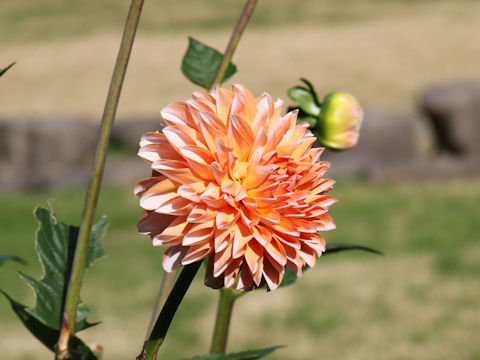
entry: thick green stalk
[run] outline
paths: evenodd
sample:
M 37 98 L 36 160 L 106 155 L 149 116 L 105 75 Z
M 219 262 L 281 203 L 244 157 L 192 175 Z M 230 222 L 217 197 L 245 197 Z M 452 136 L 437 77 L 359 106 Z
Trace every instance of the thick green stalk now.
M 129 59 L 144 0 L 132 0 L 125 26 L 105 105 L 91 173 L 90 180 L 85 202 L 72 269 L 71 277 L 69 281 L 60 336 L 57 346 L 57 359 L 66 359 L 70 357 L 68 345 L 71 338 L 75 332 L 76 314 L 77 306 L 85 265 L 86 255 L 99 194 L 110 136 Z
M 162 280 L 155 305 L 153 310 L 148 328 L 146 334 L 145 340 L 147 340 L 150 336 L 153 328 L 161 310 L 165 303 L 170 293 L 174 286 L 178 273 L 178 269 L 170 273 L 165 271 L 164 272 Z
M 144 344 L 141 353 L 137 356 L 136 360 L 155 360 L 157 356 L 158 351 L 164 340 L 170 325 L 177 310 L 185 295 L 185 294 L 199 269 L 201 265 L 202 261 L 197 261 L 197 262 L 184 266 L 182 271 L 179 276 L 162 309 L 148 338 Z
M 227 288 L 221 288 L 217 311 L 215 326 L 210 349 L 210 354 L 216 354 L 225 353 L 226 349 L 227 342 L 230 322 L 234 303 L 237 298 L 244 293 Z
M 248 0 L 236 25 L 225 51 L 221 62 L 218 68 L 214 79 L 212 83 L 212 86 L 222 83 L 235 50 L 239 42 L 245 28 L 252 14 L 256 4 L 258 0 Z

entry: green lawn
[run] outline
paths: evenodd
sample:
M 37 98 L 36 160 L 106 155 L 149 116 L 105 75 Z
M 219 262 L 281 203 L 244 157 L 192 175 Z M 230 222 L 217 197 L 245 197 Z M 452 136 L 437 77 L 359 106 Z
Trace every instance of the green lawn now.
M 295 359 L 479 359 L 480 347 L 475 339 L 480 330 L 480 313 L 478 304 L 480 265 L 480 223 L 477 218 L 480 208 L 480 180 L 397 184 L 367 184 L 360 181 L 344 179 L 338 182 L 333 194 L 340 200 L 330 211 L 339 228 L 326 235 L 327 242 L 351 242 L 374 247 L 386 252 L 384 258 L 364 253 L 339 254 L 324 258 L 295 285 L 272 293 L 259 291 L 242 298 L 235 309 L 230 344 L 232 351 L 278 344 L 288 345 L 269 358 L 278 360 Z M 87 272 L 83 296 L 92 309 L 92 320 L 101 320 L 102 324 L 81 334 L 88 342 L 95 341 L 105 345 L 104 359 L 131 358 L 138 352 L 160 280 L 162 250 L 151 246 L 148 238 L 138 235 L 134 226 L 141 212 L 130 188 L 107 188 L 102 191 L 99 213 L 108 214 L 110 226 L 104 244 L 108 256 Z M 19 254 L 28 261 L 28 265 L 6 264 L 0 271 L 0 287 L 29 304 L 33 304 L 32 293 L 14 272 L 19 270 L 39 276 L 40 271 L 33 248 L 33 236 L 36 226 L 32 213 L 34 205 L 46 206 L 46 200 L 51 198 L 58 216 L 66 222 L 78 223 L 84 195 L 82 189 L 76 188 L 52 193 L 1 193 L 0 227 L 1 241 L 0 253 Z M 202 285 L 200 277 L 194 284 L 175 320 L 162 352 L 162 359 L 176 359 L 207 351 L 212 327 L 216 294 Z M 40 359 L 49 356 L 35 340 L 30 339 L 10 310 L 5 300 L 0 300 L 0 348 L 8 359 Z

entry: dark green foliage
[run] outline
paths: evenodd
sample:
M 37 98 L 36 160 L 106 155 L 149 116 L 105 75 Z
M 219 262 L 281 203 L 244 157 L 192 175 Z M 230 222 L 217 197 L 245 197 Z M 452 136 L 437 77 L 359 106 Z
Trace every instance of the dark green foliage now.
M 54 213 L 42 208 L 37 208 L 34 213 L 40 224 L 36 234 L 36 242 L 35 246 L 44 274 L 41 280 L 34 279 L 27 275 L 21 273 L 22 278 L 32 286 L 37 299 L 35 307 L 27 310 L 30 314 L 47 326 L 56 329 L 60 329 L 61 315 L 75 250 L 78 232 L 78 228 L 64 223 L 58 220 Z M 107 221 L 104 216 L 98 223 L 93 226 L 86 261 L 86 269 L 96 260 L 105 254 L 101 248 L 100 241 L 104 234 L 107 225 Z M 83 302 L 79 301 L 77 312 L 77 331 L 93 326 L 86 321 L 89 311 Z
M 181 68 L 184 75 L 192 82 L 208 90 L 210 89 L 218 68 L 223 56 L 220 52 L 215 49 L 201 43 L 193 38 L 189 37 L 189 46 L 183 58 Z M 228 67 L 227 71 L 223 80 L 230 78 L 237 70 L 234 64 L 230 63 Z
M 298 107 L 301 111 L 300 117 L 317 117 L 320 113 L 321 104 L 318 100 L 317 95 L 313 86 L 310 81 L 303 78 L 301 79 L 306 85 L 306 87 L 301 86 L 297 86 L 289 89 L 288 92 L 289 97 L 297 103 Z
M 25 326 L 38 340 L 48 348 L 54 352 L 56 343 L 59 337 L 59 330 L 50 328 L 31 315 L 28 309 L 23 305 L 10 298 L 4 291 L 0 290 L 9 301 L 13 311 L 14 311 Z M 78 360 L 96 360 L 95 356 L 87 346 L 78 338 L 74 337 L 71 343 L 71 348 L 73 352 L 79 355 Z
M 21 273 L 21 277 L 29 283 L 35 292 L 36 300 L 35 308 L 31 309 L 15 301 L 2 291 L 9 301 L 13 310 L 30 332 L 46 346 L 53 351 L 56 342 L 59 336 L 59 332 L 65 299 L 75 251 L 78 233 L 78 227 L 65 224 L 58 219 L 53 212 L 42 208 L 37 208 L 34 212 L 35 216 L 39 222 L 39 227 L 36 233 L 35 249 L 44 273 L 42 278 L 38 280 Z M 105 254 L 100 243 L 108 224 L 105 216 L 100 221 L 92 227 L 91 238 L 86 258 L 86 268 L 92 265 L 96 260 Z M 77 314 L 76 330 L 79 331 L 94 325 L 87 321 L 89 310 L 85 304 L 79 299 Z M 82 360 L 96 359 L 87 346 L 77 338 L 73 338 L 71 346 L 72 351 L 79 353 Z

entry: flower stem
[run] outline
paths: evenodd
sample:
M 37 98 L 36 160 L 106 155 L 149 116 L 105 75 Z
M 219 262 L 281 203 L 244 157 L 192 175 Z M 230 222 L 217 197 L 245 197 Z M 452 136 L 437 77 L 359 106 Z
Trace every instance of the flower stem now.
M 210 354 L 218 354 L 225 353 L 227 343 L 229 328 L 230 321 L 235 300 L 244 293 L 238 291 L 227 288 L 221 288 L 218 306 L 214 331 L 211 345 L 210 350 Z
M 232 58 L 235 50 L 239 42 L 245 28 L 252 14 L 256 4 L 258 0 L 248 0 L 237 23 L 233 31 L 221 62 L 217 70 L 216 74 L 212 83 L 212 87 L 218 84 L 221 84 L 224 78 Z
M 89 240 L 99 194 L 110 136 L 129 59 L 144 0 L 132 0 L 126 22 L 106 101 L 98 139 L 87 193 L 72 267 L 72 271 L 68 286 L 63 319 L 59 340 L 57 344 L 57 359 L 70 359 L 69 342 L 75 331 L 77 304 L 84 271 Z

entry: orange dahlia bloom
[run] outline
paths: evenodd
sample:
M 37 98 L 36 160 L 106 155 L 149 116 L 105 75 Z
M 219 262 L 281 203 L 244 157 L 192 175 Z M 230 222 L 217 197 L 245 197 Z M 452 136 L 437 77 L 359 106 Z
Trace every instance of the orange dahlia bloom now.
M 316 139 L 308 129 L 308 123 L 296 124 L 297 110 L 281 116 L 283 101 L 275 100 L 267 92 L 256 99 L 243 85 L 233 85 L 233 91 L 218 87 L 214 93 L 194 92 L 193 99 L 168 105 L 160 112 L 166 124 L 160 132 L 148 132 L 141 138 L 139 156 L 151 164 L 153 175 L 137 184 L 135 190 L 144 211 L 138 226 L 139 232 L 150 235 L 155 246 L 168 246 L 163 258 L 163 267 L 168 271 L 209 257 L 206 275 L 206 284 L 212 287 L 233 287 L 239 290 L 249 290 L 266 284 L 271 291 L 279 286 L 287 265 L 300 277 L 305 264 L 314 267 L 316 258 L 325 250 L 325 241 L 318 232 L 336 228 L 326 210 L 337 200 L 325 194 L 332 188 L 334 181 L 322 178 L 329 166 L 328 162 L 318 161 L 324 148 L 311 148 Z

